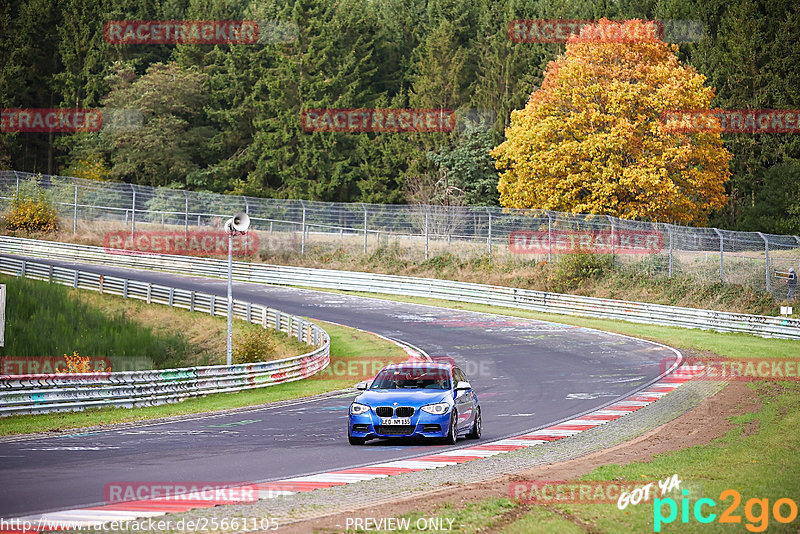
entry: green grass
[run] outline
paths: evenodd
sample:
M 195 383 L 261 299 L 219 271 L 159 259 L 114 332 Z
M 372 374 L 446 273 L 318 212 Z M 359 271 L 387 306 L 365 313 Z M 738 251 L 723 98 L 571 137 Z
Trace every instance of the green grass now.
M 12 356 L 59 356 L 77 351 L 82 355 L 91 356 L 148 358 L 157 366 L 191 352 L 192 346 L 178 334 L 162 332 L 158 334 L 126 316 L 122 308 L 105 312 L 87 302 L 76 297 L 74 290 L 64 286 L 26 279 L 2 276 L 0 282 L 6 284 L 6 317 L 5 346 L 0 349 L 0 354 Z

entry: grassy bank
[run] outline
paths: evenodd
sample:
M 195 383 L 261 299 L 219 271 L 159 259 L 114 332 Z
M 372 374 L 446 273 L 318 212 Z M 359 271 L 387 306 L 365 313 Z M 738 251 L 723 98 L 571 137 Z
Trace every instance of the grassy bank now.
M 21 278 L 2 276 L 0 282 L 7 286 L 5 346 L 0 348 L 0 356 L 41 356 L 56 357 L 77 351 L 82 356 L 108 357 L 125 369 L 168 368 L 225 363 L 226 321 L 200 312 L 191 313 L 185 310 L 81 290 L 77 291 L 65 286 Z M 281 333 L 265 331 L 259 326 L 234 321 L 234 342 L 252 338 L 256 332 L 263 348 L 262 359 L 276 359 L 306 352 L 305 345 Z

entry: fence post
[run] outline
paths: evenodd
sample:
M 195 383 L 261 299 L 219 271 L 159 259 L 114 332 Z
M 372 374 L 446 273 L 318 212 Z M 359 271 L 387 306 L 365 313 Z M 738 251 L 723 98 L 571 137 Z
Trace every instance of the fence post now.
M 615 233 L 616 228 L 613 216 L 607 215 L 607 217 L 611 225 L 611 266 L 612 270 L 614 269 L 615 259 L 615 251 L 616 231 Z
M 132 199 L 131 222 L 131 236 L 133 240 L 135 231 L 135 213 L 136 195 L 136 191 L 133 184 L 130 185 L 132 192 Z
M 19 176 L 17 171 L 15 170 L 14 172 L 16 180 L 16 186 L 15 201 L 19 201 L 19 193 L 20 181 Z
M 77 209 L 78 193 L 78 189 L 77 180 L 73 177 L 74 185 L 74 200 L 73 223 L 73 234 L 76 235 L 77 233 Z
M 673 230 L 671 225 L 667 225 L 668 230 L 669 234 L 669 277 L 673 277 Z
M 492 255 L 492 214 L 490 208 L 486 207 L 486 211 L 488 215 L 488 235 L 487 239 L 488 245 L 489 255 L 490 259 Z
M 424 204 L 425 214 L 425 258 L 428 259 L 429 255 L 429 213 L 428 206 Z
M 249 203 L 246 196 L 243 196 L 243 199 L 245 203 L 245 213 L 249 215 Z
M 361 203 L 364 214 L 364 225 L 363 223 L 364 231 L 363 254 L 367 255 L 368 237 L 368 212 L 364 203 Z
M 766 287 L 766 291 L 770 292 L 771 287 L 770 272 L 769 245 L 768 240 L 761 232 L 757 232 L 764 242 L 765 246 L 765 269 Z
M 717 228 L 712 228 L 718 236 L 719 240 L 720 264 L 720 282 L 724 284 L 724 244 L 723 237 L 721 233 Z
M 546 212 L 548 219 L 548 265 L 552 260 L 552 219 L 551 215 L 549 211 Z
M 301 237 L 301 255 L 304 255 L 305 249 L 305 240 L 306 232 L 305 234 L 306 216 L 306 208 L 303 200 L 300 200 L 302 208 L 302 214 Z
M 185 238 L 188 237 L 188 217 L 189 213 L 188 208 L 189 204 L 188 197 L 188 192 L 184 190 L 185 202 Z

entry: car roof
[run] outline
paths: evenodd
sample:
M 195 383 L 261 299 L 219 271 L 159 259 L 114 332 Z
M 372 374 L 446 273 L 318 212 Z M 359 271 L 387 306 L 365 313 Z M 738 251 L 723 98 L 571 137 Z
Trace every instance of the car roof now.
M 447 370 L 453 369 L 454 365 L 449 363 L 427 362 L 406 362 L 404 363 L 400 363 L 390 364 L 384 367 L 384 369 L 403 369 L 412 368 L 416 369 Z

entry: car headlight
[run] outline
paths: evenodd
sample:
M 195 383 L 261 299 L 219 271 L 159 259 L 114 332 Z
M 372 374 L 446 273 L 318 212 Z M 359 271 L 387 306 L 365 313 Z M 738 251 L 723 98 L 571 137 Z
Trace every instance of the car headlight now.
M 353 402 L 350 407 L 350 413 L 353 415 L 359 415 L 367 412 L 371 409 L 369 406 Z
M 421 409 L 423 411 L 435 415 L 441 415 L 447 413 L 449 406 L 445 401 L 440 403 L 433 404 L 422 406 Z

